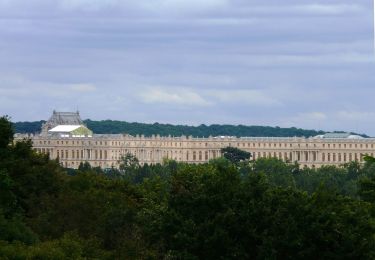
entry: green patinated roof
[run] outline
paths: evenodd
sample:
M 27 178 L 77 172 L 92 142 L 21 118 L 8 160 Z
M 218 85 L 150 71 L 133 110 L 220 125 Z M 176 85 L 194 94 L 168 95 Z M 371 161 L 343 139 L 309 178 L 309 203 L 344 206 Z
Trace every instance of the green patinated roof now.
M 93 132 L 84 126 L 80 126 L 80 127 L 70 132 L 73 135 L 81 135 L 90 136 L 94 133 Z

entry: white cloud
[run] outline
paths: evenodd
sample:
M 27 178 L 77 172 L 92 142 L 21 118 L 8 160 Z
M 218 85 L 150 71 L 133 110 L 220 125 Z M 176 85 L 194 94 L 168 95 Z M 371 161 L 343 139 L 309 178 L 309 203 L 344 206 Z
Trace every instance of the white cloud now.
M 293 54 L 283 55 L 279 54 L 271 55 L 242 55 L 227 57 L 228 61 L 230 58 L 234 62 L 239 62 L 245 65 L 250 66 L 272 66 L 270 67 L 279 66 L 296 66 L 294 65 L 303 66 L 328 66 L 339 65 L 364 64 L 374 64 L 375 60 L 372 56 L 362 53 L 346 53 L 326 54 L 314 54 L 316 55 L 303 54 L 297 55 Z
M 362 121 L 373 122 L 373 118 L 375 118 L 375 112 L 365 111 L 346 111 L 342 110 L 344 111 L 339 111 L 337 114 L 338 119 L 342 120 L 353 121 Z
M 91 92 L 96 90 L 96 87 L 94 85 L 85 83 L 82 83 L 78 84 L 72 84 L 68 86 L 72 91 L 83 92 Z
M 305 5 L 293 6 L 291 9 L 297 12 L 307 13 L 307 14 L 328 15 L 335 15 L 347 13 L 358 12 L 365 10 L 362 6 L 354 4 L 308 4 L 310 5 Z
M 217 8 L 225 6 L 229 4 L 227 0 L 206 0 L 204 1 L 198 0 L 139 0 L 74 0 L 62 0 L 59 5 L 65 10 L 71 10 L 94 11 L 94 12 L 104 10 L 102 9 L 114 8 L 117 10 L 128 12 L 126 11 L 132 10 L 145 11 L 150 13 L 183 12 L 199 12 Z
M 69 84 L 50 82 L 40 81 L 35 81 L 28 78 L 17 75 L 4 75 L 0 73 L 0 95 L 6 96 L 10 99 L 15 99 L 23 97 L 37 97 L 64 98 L 68 98 L 74 96 L 82 95 L 83 93 L 87 93 L 92 92 L 96 90 L 96 86 L 92 84 L 85 83 Z
M 114 7 L 120 4 L 122 2 L 118 0 L 63 0 L 59 3 L 63 9 L 69 10 L 73 10 L 77 9 L 87 11 L 98 11 L 104 8 Z
M 139 5 L 140 6 L 147 9 L 156 10 L 178 9 L 179 10 L 199 10 L 210 9 L 220 7 L 222 7 L 228 4 L 228 0 L 207 0 L 203 1 L 199 0 L 192 0 L 186 1 L 188 0 L 149 0 L 145 1 L 137 1 Z
M 276 99 L 272 97 L 267 95 L 259 90 L 249 90 L 243 89 L 245 90 L 211 90 L 206 94 L 220 102 L 229 103 L 242 104 L 260 106 L 274 106 L 281 105 L 281 102 Z
M 290 117 L 284 118 L 278 121 L 278 124 L 285 127 L 295 126 L 313 129 L 322 129 L 323 125 L 328 123 L 327 122 L 329 118 L 329 117 L 326 113 L 318 111 L 310 111 L 312 112 L 307 112 L 297 113 L 297 114 Z
M 211 104 L 198 94 L 195 92 L 189 89 L 177 87 L 171 88 L 153 87 L 151 88 L 142 89 L 138 95 L 141 100 L 145 103 L 151 104 L 155 103 L 168 104 L 180 105 L 197 106 L 207 106 Z
M 306 118 L 304 119 L 313 120 L 325 120 L 329 117 L 324 113 L 320 112 L 311 112 L 309 113 L 305 113 L 300 115 L 300 116 Z
M 250 5 L 242 10 L 248 13 L 259 15 L 285 15 L 289 14 L 298 15 L 338 15 L 350 13 L 356 13 L 361 12 L 367 10 L 362 5 L 354 4 L 302 4 L 294 5 L 290 3 L 286 3 L 282 5 L 261 5 L 257 4 L 252 6 Z

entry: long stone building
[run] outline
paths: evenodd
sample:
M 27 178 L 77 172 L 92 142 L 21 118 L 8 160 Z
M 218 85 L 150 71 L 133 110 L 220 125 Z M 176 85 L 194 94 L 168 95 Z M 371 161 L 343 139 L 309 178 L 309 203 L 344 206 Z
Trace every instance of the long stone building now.
M 106 168 L 118 166 L 118 162 L 122 155 L 130 153 L 136 156 L 142 164 L 152 164 L 161 163 L 165 157 L 179 162 L 196 163 L 202 163 L 221 156 L 221 148 L 232 146 L 250 152 L 253 159 L 264 157 L 275 157 L 288 162 L 297 162 L 303 167 L 320 167 L 324 165 L 340 165 L 352 161 L 362 161 L 362 155 L 367 154 L 373 156 L 375 151 L 375 138 L 364 138 L 360 136 L 348 134 L 338 134 L 332 133 L 308 138 L 300 137 L 281 138 L 269 137 L 236 137 L 222 136 L 203 138 L 198 138 L 190 136 L 170 137 L 164 137 L 157 135 L 146 137 L 142 135 L 133 136 L 126 134 L 93 134 L 84 124 L 78 112 L 54 112 L 52 116 L 42 127 L 40 134 L 30 135 L 15 134 L 16 139 L 30 138 L 36 151 L 43 153 L 48 153 L 51 159 L 59 158 L 62 165 L 69 168 L 77 168 L 81 162 L 89 162 L 92 166 Z

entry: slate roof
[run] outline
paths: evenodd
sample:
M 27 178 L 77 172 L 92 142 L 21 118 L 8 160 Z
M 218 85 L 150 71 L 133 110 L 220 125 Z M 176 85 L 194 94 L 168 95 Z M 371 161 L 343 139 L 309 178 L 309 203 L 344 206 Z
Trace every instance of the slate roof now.
M 48 119 L 47 123 L 49 126 L 66 125 L 82 125 L 84 124 L 80 117 L 79 112 L 59 112 L 53 111 L 53 113 L 49 120 Z

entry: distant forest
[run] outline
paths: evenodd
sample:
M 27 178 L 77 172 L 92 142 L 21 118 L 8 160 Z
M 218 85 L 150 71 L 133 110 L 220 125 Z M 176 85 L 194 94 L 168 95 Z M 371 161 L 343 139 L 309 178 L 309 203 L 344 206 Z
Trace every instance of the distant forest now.
M 266 136 L 269 137 L 308 137 L 326 133 L 324 131 L 308 130 L 293 127 L 289 128 L 262 126 L 229 125 L 220 125 L 216 124 L 207 126 L 208 125 L 201 125 L 197 126 L 162 124 L 157 123 L 151 124 L 110 120 L 96 121 L 88 119 L 83 121 L 87 126 L 90 129 L 97 134 L 113 134 L 126 133 L 132 135 L 142 134 L 146 136 L 156 135 L 165 136 L 181 136 L 181 135 L 198 137 L 219 136 L 235 136 L 239 137 L 243 136 L 262 137 Z M 18 122 L 14 123 L 15 133 L 35 133 L 40 132 L 41 126 L 46 121 L 36 121 L 34 122 Z M 365 137 L 367 135 L 361 135 Z

